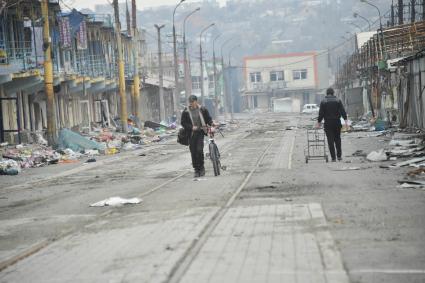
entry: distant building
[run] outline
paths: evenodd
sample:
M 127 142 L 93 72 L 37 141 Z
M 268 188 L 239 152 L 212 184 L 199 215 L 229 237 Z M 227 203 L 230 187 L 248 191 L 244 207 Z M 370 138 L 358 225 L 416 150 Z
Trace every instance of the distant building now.
M 244 58 L 244 70 L 245 88 L 242 94 L 242 101 L 244 109 L 270 111 L 274 109 L 287 109 L 284 111 L 299 112 L 303 104 L 310 103 L 318 103 L 322 96 L 323 90 L 329 86 L 328 54 L 325 52 L 312 52 L 270 55 L 253 56 Z M 274 99 L 289 98 L 291 107 L 274 107 Z

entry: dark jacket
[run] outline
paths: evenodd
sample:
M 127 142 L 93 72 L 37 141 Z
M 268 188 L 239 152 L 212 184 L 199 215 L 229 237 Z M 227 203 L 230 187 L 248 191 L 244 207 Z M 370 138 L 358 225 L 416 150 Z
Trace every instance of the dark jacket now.
M 185 108 L 181 116 L 181 124 L 183 128 L 191 134 L 193 127 L 192 121 L 191 121 L 188 108 Z M 206 124 L 211 126 L 213 122 L 211 117 L 208 111 L 205 107 L 201 106 L 200 110 Z
M 335 96 L 328 95 L 321 101 L 318 119 L 319 124 L 324 118 L 325 122 L 340 121 L 341 116 L 344 120 L 347 120 L 347 115 L 341 100 L 339 99 Z

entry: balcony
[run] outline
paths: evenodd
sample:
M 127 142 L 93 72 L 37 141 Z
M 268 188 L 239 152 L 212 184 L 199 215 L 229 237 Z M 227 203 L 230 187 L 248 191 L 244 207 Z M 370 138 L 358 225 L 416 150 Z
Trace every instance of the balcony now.
M 274 90 L 282 90 L 286 88 L 287 86 L 286 82 L 284 81 L 273 81 L 269 82 L 263 82 L 251 83 L 250 91 L 263 92 L 268 92 Z

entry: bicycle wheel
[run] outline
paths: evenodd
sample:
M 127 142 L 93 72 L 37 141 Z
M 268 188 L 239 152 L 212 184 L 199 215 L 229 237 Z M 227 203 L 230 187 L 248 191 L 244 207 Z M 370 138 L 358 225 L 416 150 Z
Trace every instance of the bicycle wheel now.
M 220 175 L 220 167 L 219 154 L 217 146 L 215 144 L 211 143 L 209 146 L 210 156 L 210 158 L 212 162 L 214 171 L 214 175 L 216 176 Z

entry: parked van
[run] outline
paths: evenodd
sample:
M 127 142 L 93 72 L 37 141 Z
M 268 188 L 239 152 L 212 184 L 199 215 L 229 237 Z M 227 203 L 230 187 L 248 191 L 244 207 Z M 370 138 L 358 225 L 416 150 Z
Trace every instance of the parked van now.
M 319 111 L 319 106 L 318 108 L 317 104 L 306 104 L 303 106 L 302 113 L 306 114 L 311 113 L 318 113 Z

